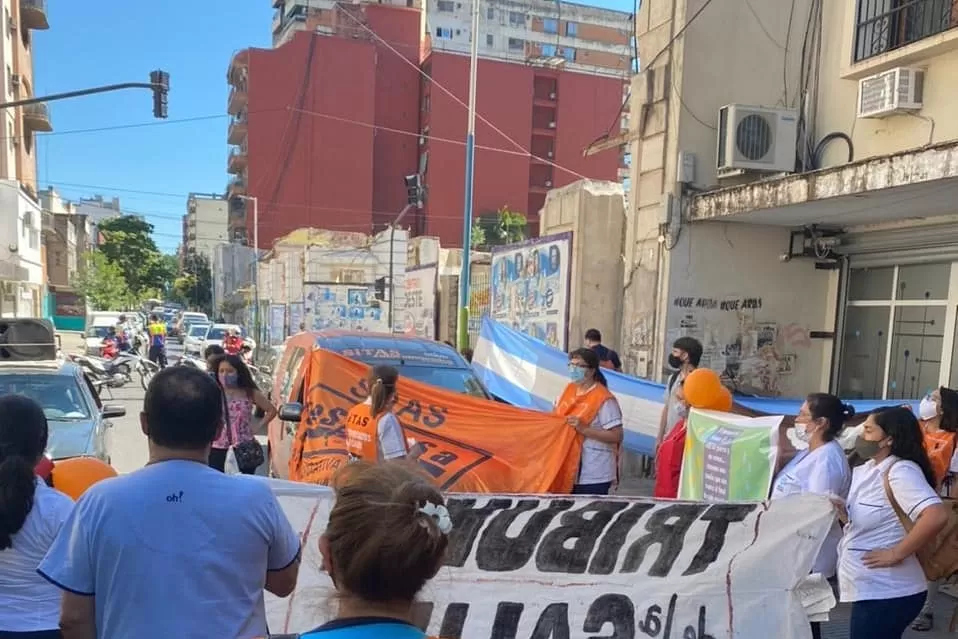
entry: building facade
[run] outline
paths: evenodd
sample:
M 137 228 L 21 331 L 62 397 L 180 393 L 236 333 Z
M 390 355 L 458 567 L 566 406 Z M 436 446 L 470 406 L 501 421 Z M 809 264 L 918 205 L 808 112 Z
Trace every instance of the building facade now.
M 958 66 L 958 14 L 952 2 L 926 0 L 888 5 L 861 0 L 750 3 L 692 0 L 645 1 L 637 18 L 637 36 L 644 68 L 632 86 L 633 200 L 624 257 L 627 267 L 623 340 L 629 366 L 643 376 L 662 377 L 669 343 L 680 334 L 696 335 L 705 345 L 704 365 L 726 372 L 740 390 L 794 397 L 827 389 L 847 398 L 914 399 L 940 385 L 958 385 L 958 208 L 958 122 L 949 114 L 958 90 L 950 80 Z
M 182 245 L 184 254 L 193 253 L 204 256 L 212 267 L 216 245 L 229 242 L 228 225 L 228 202 L 222 195 L 212 194 L 207 195 L 191 193 L 187 200 L 187 212 L 183 220 L 183 234 Z
M 108 200 L 101 195 L 96 195 L 89 198 L 82 198 L 74 204 L 75 213 L 88 219 L 91 244 L 95 246 L 99 244 L 99 224 L 103 221 L 120 217 L 124 215 L 119 198 L 115 197 Z
M 232 147 L 228 158 L 231 241 L 253 243 L 253 197 L 257 204 L 260 249 L 300 226 L 369 233 L 381 230 L 394 220 L 407 202 L 404 178 L 419 173 L 425 188 L 423 206 L 404 219 L 415 234 L 437 235 L 448 246 L 461 245 L 469 63 L 470 3 L 429 0 L 421 9 L 417 0 L 373 4 L 302 0 L 276 1 L 273 50 L 244 49 L 233 56 L 227 76 L 231 86 L 228 110 L 234 116 L 227 138 Z M 494 1 L 483 7 L 478 78 L 475 213 L 492 215 L 504 207 L 527 214 L 533 230 L 547 191 L 584 177 L 628 182 L 627 160 L 620 147 L 584 157 L 582 151 L 591 141 L 628 125 L 627 84 L 633 63 L 631 15 L 568 3 Z M 371 82 L 352 83 L 354 77 L 373 78 Z

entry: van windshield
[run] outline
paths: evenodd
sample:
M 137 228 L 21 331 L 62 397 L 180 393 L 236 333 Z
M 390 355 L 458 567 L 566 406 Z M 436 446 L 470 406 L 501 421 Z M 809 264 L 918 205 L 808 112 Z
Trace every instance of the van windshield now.
M 436 386 L 454 392 L 481 398 L 487 398 L 486 394 L 471 369 L 439 368 L 416 366 L 398 366 L 400 374 L 416 381 Z

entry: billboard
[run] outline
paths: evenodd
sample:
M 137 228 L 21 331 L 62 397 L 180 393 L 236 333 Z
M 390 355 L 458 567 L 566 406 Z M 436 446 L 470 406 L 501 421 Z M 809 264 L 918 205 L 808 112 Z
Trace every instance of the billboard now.
M 338 329 L 359 331 L 390 332 L 386 314 L 374 296 L 375 292 L 372 286 L 357 284 L 306 284 L 305 289 L 304 318 L 307 330 Z
M 300 332 L 300 326 L 303 322 L 304 306 L 304 302 L 291 302 L 289 305 L 289 327 L 288 331 L 291 336 L 299 332 Z
M 567 343 L 571 266 L 571 233 L 562 233 L 492 249 L 491 317 L 502 324 L 563 350 L 567 350 Z
M 405 307 L 400 318 L 401 333 L 432 339 L 436 339 L 436 299 L 438 268 L 437 264 L 430 264 L 407 270 L 405 276 Z
M 285 304 L 271 304 L 269 308 L 269 335 L 270 345 L 275 345 L 282 344 L 286 337 L 286 313 L 287 309 Z

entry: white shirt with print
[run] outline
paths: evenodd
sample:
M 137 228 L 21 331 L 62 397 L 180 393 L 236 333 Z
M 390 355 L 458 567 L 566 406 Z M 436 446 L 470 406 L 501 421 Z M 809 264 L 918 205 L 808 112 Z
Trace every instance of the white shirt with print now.
M 615 481 L 617 474 L 616 444 L 602 442 L 587 438 L 583 442 L 577 484 L 598 484 Z M 609 430 L 623 425 L 622 413 L 617 400 L 613 397 L 603 402 L 591 424 L 586 425 L 598 429 Z M 589 393 L 597 387 L 593 386 Z

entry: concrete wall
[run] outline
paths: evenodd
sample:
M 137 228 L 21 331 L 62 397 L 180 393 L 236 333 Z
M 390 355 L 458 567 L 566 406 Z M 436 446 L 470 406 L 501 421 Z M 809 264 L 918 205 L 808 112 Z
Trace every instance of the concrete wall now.
M 580 181 L 549 193 L 541 214 L 540 233 L 546 235 L 568 231 L 572 233 L 572 273 L 570 291 L 570 307 L 568 332 L 570 349 L 579 346 L 586 330 L 596 327 L 603 335 L 605 344 L 618 350 L 620 345 L 622 303 L 621 288 L 623 265 L 621 248 L 624 239 L 625 219 L 623 190 L 620 184 L 612 182 Z

